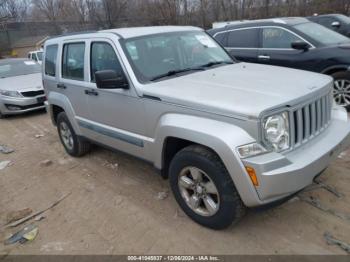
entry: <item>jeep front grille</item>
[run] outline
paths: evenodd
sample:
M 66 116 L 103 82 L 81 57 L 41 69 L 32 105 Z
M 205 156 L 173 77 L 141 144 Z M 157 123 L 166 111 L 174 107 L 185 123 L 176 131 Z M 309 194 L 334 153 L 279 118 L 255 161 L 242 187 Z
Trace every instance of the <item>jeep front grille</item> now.
M 331 94 L 327 94 L 327 95 L 317 99 L 312 102 L 301 107 L 293 110 L 290 117 L 291 119 L 291 147 L 294 148 L 299 146 L 303 144 L 316 136 L 325 130 L 328 126 L 331 120 L 331 116 L 332 104 L 333 100 Z

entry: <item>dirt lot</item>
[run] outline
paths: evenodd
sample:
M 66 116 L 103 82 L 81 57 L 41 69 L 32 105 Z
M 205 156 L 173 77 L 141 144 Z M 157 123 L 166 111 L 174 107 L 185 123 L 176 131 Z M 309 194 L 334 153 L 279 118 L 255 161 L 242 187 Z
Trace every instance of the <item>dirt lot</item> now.
M 24 227 L 0 229 L 0 255 L 13 254 L 347 254 L 340 247 L 327 245 L 323 235 L 327 230 L 337 238 L 350 244 L 350 220 L 345 217 L 350 217 L 350 153 L 343 153 L 322 176 L 322 181 L 344 195 L 340 198 L 321 187 L 301 194 L 302 198 L 312 196 L 318 199 L 323 206 L 337 212 L 338 216 L 314 207 L 299 198 L 295 198 L 281 206 L 262 212 L 250 211 L 241 223 L 224 231 L 212 231 L 195 224 L 180 210 L 171 194 L 163 200 L 158 198 L 159 192 L 169 192 L 168 182 L 163 180 L 150 165 L 126 155 L 96 147 L 88 156 L 80 159 L 71 158 L 64 151 L 60 143 L 55 129 L 51 124 L 48 115 L 41 112 L 24 116 L 13 117 L 0 121 L 0 144 L 5 144 L 15 149 L 14 153 L 6 155 L 0 153 L 0 162 L 6 160 L 13 161 L 11 165 L 0 171 L 0 227 L 6 223 L 7 214 L 12 211 L 27 208 L 36 211 L 46 207 L 67 193 L 72 193 L 57 206 L 45 213 L 45 219 L 35 223 L 39 228 L 39 233 L 34 242 L 4 246 L 2 240 Z M 47 165 L 40 164 L 45 160 L 53 161 Z

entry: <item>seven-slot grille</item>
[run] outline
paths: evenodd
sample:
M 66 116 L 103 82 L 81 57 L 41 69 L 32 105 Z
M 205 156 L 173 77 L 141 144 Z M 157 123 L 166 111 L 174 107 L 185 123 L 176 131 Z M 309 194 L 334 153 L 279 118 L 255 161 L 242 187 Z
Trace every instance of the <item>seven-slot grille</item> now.
M 39 90 L 37 91 L 33 91 L 21 92 L 21 94 L 25 97 L 34 97 L 46 94 L 44 92 L 44 90 Z
M 327 94 L 327 95 L 320 98 L 291 112 L 291 147 L 297 147 L 311 139 L 327 128 L 330 122 L 331 118 L 332 102 L 333 102 L 331 94 Z

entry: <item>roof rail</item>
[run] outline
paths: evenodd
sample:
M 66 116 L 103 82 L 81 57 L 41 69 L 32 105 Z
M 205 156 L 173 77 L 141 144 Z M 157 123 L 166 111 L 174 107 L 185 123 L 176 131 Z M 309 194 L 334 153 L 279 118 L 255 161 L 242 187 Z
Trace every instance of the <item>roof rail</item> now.
M 79 32 L 75 32 L 63 34 L 55 36 L 51 36 L 46 40 L 53 39 L 63 37 L 69 36 L 80 35 L 85 34 L 98 33 L 98 31 L 81 31 Z

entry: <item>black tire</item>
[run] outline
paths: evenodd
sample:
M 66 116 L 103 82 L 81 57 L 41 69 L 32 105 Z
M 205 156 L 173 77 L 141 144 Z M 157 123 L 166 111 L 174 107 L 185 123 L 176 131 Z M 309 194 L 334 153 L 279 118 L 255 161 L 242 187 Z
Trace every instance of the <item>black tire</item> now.
M 59 137 L 63 146 L 68 154 L 74 157 L 80 157 L 86 154 L 90 151 L 91 147 L 91 144 L 83 138 L 76 135 L 68 118 L 65 112 L 61 112 L 57 117 L 57 128 Z M 65 144 L 62 137 L 60 127 L 62 123 L 65 123 L 68 127 L 72 135 L 73 140 L 73 144 L 72 148 L 68 148 Z
M 177 153 L 171 162 L 169 172 L 170 186 L 177 202 L 189 217 L 199 224 L 209 228 L 218 230 L 226 228 L 233 224 L 236 224 L 245 214 L 246 207 L 244 205 L 229 174 L 221 160 L 215 152 L 202 146 L 194 145 L 185 148 Z M 219 210 L 212 216 L 202 216 L 193 211 L 182 197 L 178 183 L 179 176 L 182 170 L 187 167 L 195 167 L 204 171 L 214 183 L 219 194 L 220 200 Z
M 335 81 L 338 80 L 345 80 L 350 81 L 350 73 L 345 71 L 340 71 L 342 72 L 339 72 L 332 74 L 332 78 L 333 77 Z M 350 105 L 346 106 L 345 107 L 348 112 L 350 112 Z
M 0 110 L 0 119 L 4 119 L 5 117 L 1 112 Z

